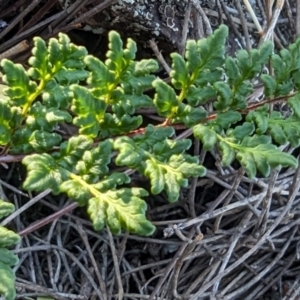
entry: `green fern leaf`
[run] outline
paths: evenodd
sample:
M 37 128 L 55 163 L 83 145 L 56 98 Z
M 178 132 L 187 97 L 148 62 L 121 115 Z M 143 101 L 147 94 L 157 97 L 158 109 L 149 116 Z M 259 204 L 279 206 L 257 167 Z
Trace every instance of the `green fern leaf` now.
M 215 84 L 214 82 L 214 87 L 217 93 L 217 101 L 214 102 L 214 107 L 218 110 L 224 110 L 228 109 L 229 106 L 230 108 L 231 101 L 233 97 L 233 92 L 229 86 L 224 82 L 216 82 Z
M 58 83 L 63 84 L 77 83 L 81 80 L 84 80 L 88 74 L 84 69 L 85 65 L 83 62 L 83 58 L 87 55 L 87 51 L 84 47 L 73 45 L 67 35 L 59 33 L 59 39 L 51 38 L 47 47 L 45 42 L 39 37 L 34 37 L 34 47 L 32 51 L 33 56 L 28 60 L 31 67 L 28 71 L 28 74 L 34 79 L 44 81 L 45 84 L 54 77 Z
M 200 140 L 203 144 L 203 148 L 207 151 L 211 150 L 214 147 L 218 140 L 217 135 L 215 131 L 210 129 L 209 127 L 201 124 L 200 124 L 193 127 L 193 132 L 194 136 Z
M 8 265 L 1 262 L 0 263 L 0 295 L 2 295 L 4 296 L 6 300 L 13 300 L 16 298 L 15 283 L 16 276 L 12 270 Z
M 69 197 L 75 200 L 80 205 L 78 206 L 83 206 L 87 204 L 89 198 L 91 198 L 93 194 L 91 192 L 88 185 L 84 185 L 80 182 L 75 180 L 67 180 L 63 182 L 61 182 L 60 188 L 60 192 L 64 192 L 64 193 L 68 194 Z
M 106 113 L 103 120 L 99 123 L 100 129 L 99 136 L 100 138 L 104 138 L 110 136 L 120 135 L 126 133 L 127 133 L 136 129 L 142 124 L 143 120 L 144 119 L 140 116 L 134 116 L 124 115 L 121 117 L 116 116 L 118 115 Z
M 108 46 L 110 50 L 107 53 L 107 60 L 105 63 L 111 71 L 113 71 L 118 75 L 119 79 L 121 76 L 122 70 L 123 72 L 125 67 L 126 69 L 126 62 L 123 58 L 124 54 L 123 49 L 123 43 L 121 39 L 119 34 L 115 31 L 110 31 L 108 37 L 109 41 L 109 45 Z
M 118 150 L 119 152 L 118 156 L 116 158 L 116 164 L 120 166 L 127 166 L 134 169 L 139 167 L 146 158 L 147 157 L 147 153 L 141 148 L 136 145 L 133 140 L 128 137 L 124 136 L 124 137 L 117 138 L 114 142 L 114 149 Z
M 39 37 L 35 37 L 34 40 L 34 47 L 32 51 L 33 56 L 29 59 L 29 63 L 32 67 L 31 71 L 30 72 L 31 78 L 37 80 L 42 80 L 47 76 L 52 73 L 51 70 L 51 66 L 48 59 L 47 47 L 45 41 Z
M 270 134 L 275 141 L 281 145 L 285 143 L 288 141 L 291 143 L 292 147 L 298 147 L 300 144 L 300 121 L 297 115 L 296 114 L 289 117 L 285 119 L 279 112 L 273 111 L 270 116 L 268 128 Z
M 158 69 L 158 64 L 155 60 L 151 59 L 143 59 L 140 61 L 138 61 L 134 63 L 134 65 L 133 74 L 138 77 L 143 75 L 147 75 L 151 73 L 156 72 Z M 150 78 L 154 78 L 154 75 L 153 77 Z
M 62 109 L 64 110 L 68 108 L 73 98 L 73 94 L 70 90 L 70 86 L 65 86 L 57 85 L 55 81 L 54 80 L 50 80 L 47 84 L 45 88 L 44 92 L 42 95 L 43 103 L 46 107 L 53 108 Z
M 198 50 L 200 54 L 201 62 L 201 69 L 208 69 L 212 70 L 218 67 L 223 64 L 224 60 L 225 50 L 225 41 L 228 35 L 228 28 L 222 24 L 218 29 L 214 31 L 213 35 L 210 36 L 206 39 L 202 39 L 197 42 Z
M 14 254 L 9 250 L 5 248 L 0 248 L 0 263 L 2 263 L 12 267 L 18 264 L 19 260 L 18 256 Z M 1 271 L 1 267 L 0 269 Z
M 92 94 L 87 88 L 76 85 L 72 85 L 71 88 L 74 94 L 74 98 L 72 102 L 71 110 L 77 115 L 73 121 L 74 125 L 79 126 L 79 133 L 90 137 L 95 138 L 99 134 L 100 128 L 100 121 L 103 120 L 106 108 L 106 103 L 102 100 L 95 99 Z
M 187 139 L 178 140 L 174 140 L 166 139 L 168 140 L 158 142 L 153 145 L 152 146 L 153 152 L 158 159 L 162 161 L 166 161 L 174 154 L 181 154 L 183 153 L 190 148 L 192 144 L 191 140 Z
M 27 166 L 28 174 L 23 186 L 28 190 L 34 190 L 39 191 L 50 187 L 54 193 L 65 192 L 82 206 L 88 204 L 90 214 L 96 229 L 101 229 L 105 224 L 109 226 L 113 233 L 118 233 L 123 228 L 132 232 L 145 235 L 152 234 L 155 228 L 145 217 L 146 203 L 140 198 L 149 194 L 141 189 L 115 189 L 118 184 L 129 183 L 130 178 L 124 174 L 115 173 L 107 177 L 106 176 L 109 170 L 107 166 L 110 163 L 112 146 L 111 141 L 107 140 L 101 143 L 96 148 L 92 148 L 91 140 L 86 137 L 73 137 L 69 142 L 65 142 L 61 148 L 61 153 L 51 155 L 45 154 L 40 155 L 36 154 L 28 156 L 23 159 L 23 163 Z
M 178 201 L 180 189 L 182 187 L 186 187 L 188 183 L 187 177 L 201 177 L 206 175 L 206 169 L 202 166 L 198 164 L 198 158 L 187 155 L 179 154 L 181 155 L 172 155 L 166 164 L 153 159 L 146 160 L 146 167 L 144 171 L 144 175 L 150 179 L 151 185 L 151 191 L 153 194 L 157 194 L 161 192 L 163 187 L 167 194 L 168 201 L 172 203 Z
M 2 122 L 1 121 L 0 128 L 0 145 L 4 146 L 8 144 L 10 142 L 11 138 L 11 128 L 12 128 L 11 124 L 11 120 L 13 116 L 12 110 L 11 109 L 9 105 L 4 100 L 0 100 L 0 118 Z
M 225 166 L 230 166 L 232 162 L 233 162 L 236 156 L 235 150 L 230 145 L 223 141 L 220 141 L 219 145 L 220 149 L 220 151 L 222 154 L 222 165 Z
M 152 160 L 148 159 L 145 163 L 144 175 L 150 179 L 151 185 L 151 193 L 156 194 L 161 193 L 164 188 L 167 193 L 168 201 L 172 203 L 177 201 L 179 197 L 180 187 L 186 187 L 188 183 L 184 177 L 182 172 L 173 167 L 168 164 L 162 163 L 153 159 Z
M 160 79 L 156 79 L 158 80 L 154 80 L 152 84 L 156 91 L 155 97 L 153 102 L 157 109 L 159 115 L 168 118 L 170 118 L 176 115 L 177 109 L 180 102 L 179 101 L 173 88 L 168 85 Z
M 252 135 L 254 132 L 255 128 L 254 124 L 249 122 L 246 122 L 239 126 L 237 126 L 231 131 L 230 129 L 230 134 L 228 130 L 228 135 L 232 136 L 238 140 L 242 140 L 245 137 Z
M 210 99 L 214 99 L 212 98 L 216 97 L 216 92 L 214 88 L 210 86 L 199 87 L 199 88 L 194 85 L 191 85 L 188 89 L 186 94 L 186 98 L 189 104 L 193 106 L 196 106 L 200 104 L 204 104 Z M 220 79 L 219 77 L 216 81 Z
M 271 76 L 266 74 L 262 74 L 260 77 L 264 85 L 264 92 L 266 97 L 270 97 L 275 95 L 276 91 L 276 88 L 277 84 L 275 79 Z
M 27 176 L 23 184 L 24 188 L 29 191 L 43 191 L 50 188 L 55 195 L 59 193 L 60 184 L 68 178 L 68 174 L 62 170 L 58 170 L 55 159 L 47 153 L 42 154 L 37 154 L 29 155 L 24 158 L 22 162 L 27 168 Z
M 50 132 L 56 129 L 59 123 L 63 123 L 68 122 L 69 124 L 72 120 L 72 116 L 67 112 L 60 109 L 54 108 L 50 108 L 43 105 L 39 102 L 35 102 L 31 107 L 28 112 L 28 117 L 27 115 L 26 123 L 32 130 L 39 129 L 45 130 Z
M 273 145 L 271 144 L 262 144 L 252 148 L 246 148 L 245 146 L 237 153 L 237 157 L 240 162 L 246 170 L 249 177 L 252 178 L 256 175 L 256 169 L 258 169 L 262 174 L 265 177 L 269 176 L 271 168 L 284 167 L 293 167 L 293 168 L 297 167 L 298 163 L 297 159 L 290 155 L 282 152 Z
M 119 184 L 120 185 L 128 184 L 131 182 L 131 178 L 127 175 L 125 173 L 115 172 L 111 174 L 103 177 L 103 179 L 99 182 L 95 183 L 93 186 L 98 190 L 101 192 L 105 192 L 109 190 L 115 190 Z
M 150 179 L 152 193 L 156 194 L 161 193 L 163 189 L 167 192 L 168 200 L 173 202 L 178 200 L 180 187 L 186 186 L 188 177 L 204 176 L 205 170 L 203 166 L 199 166 L 197 158 L 193 158 L 183 154 L 191 145 L 191 141 L 186 140 L 178 141 L 167 140 L 167 135 L 171 135 L 172 131 L 165 128 L 161 128 L 154 130 L 151 126 L 146 133 L 148 137 L 152 138 L 153 144 L 148 143 L 148 139 L 140 137 L 132 139 L 128 137 L 123 137 L 117 138 L 114 142 L 114 149 L 120 151 L 115 160 L 116 164 L 120 166 L 127 166 L 140 172 Z M 160 137 L 160 141 L 156 139 Z
M 115 77 L 113 72 L 109 70 L 107 66 L 98 59 L 90 55 L 89 55 L 84 58 L 84 61 L 88 67 L 90 71 L 89 78 L 88 76 L 87 82 L 95 88 L 94 93 L 95 91 L 95 97 L 99 98 L 106 95 L 111 91 L 111 87 L 113 87 L 115 82 Z
M 175 88 L 180 90 L 186 88 L 189 82 L 189 76 L 188 69 L 185 62 L 183 58 L 180 54 L 176 53 L 172 53 L 171 55 L 172 59 L 172 70 L 170 73 L 171 79 L 172 77 L 172 82 Z
M 300 95 L 298 94 L 288 99 L 288 103 L 291 107 L 293 110 L 293 115 L 294 115 L 300 119 Z
M 252 153 L 239 151 L 237 154 L 237 158 L 241 164 L 244 168 L 247 174 L 250 178 L 252 178 L 256 175 L 257 171 L 256 165 L 253 157 Z M 267 170 L 264 170 L 265 174 L 267 173 Z
M 136 234 L 145 235 L 149 235 L 153 234 L 155 227 L 145 217 L 145 213 L 147 206 L 145 202 L 139 197 L 146 197 L 148 194 L 144 189 L 136 188 L 125 188 L 114 191 L 110 190 L 98 197 L 90 198 L 88 206 L 88 212 L 93 222 L 94 228 L 97 230 L 101 230 L 106 223 L 114 234 L 119 234 L 122 228 Z
M 221 113 L 218 113 L 214 123 L 224 129 L 228 129 L 230 125 L 234 124 L 241 120 L 242 118 L 241 114 L 239 112 L 230 110 L 229 111 Z
M 21 240 L 20 236 L 15 233 L 12 231 L 4 227 L 1 227 L 0 225 L 0 248 L 7 247 L 17 244 Z
M 185 105 L 181 103 L 179 103 L 177 111 L 176 116 L 175 118 L 174 116 L 173 123 L 184 123 L 187 127 L 191 127 L 199 123 L 207 117 L 207 113 L 205 109 L 202 107 L 196 107 L 196 108 L 189 105 Z
M 21 107 L 28 103 L 28 99 L 30 95 L 35 93 L 37 87 L 36 83 L 30 80 L 28 75 L 26 71 L 23 66 L 19 64 L 15 64 L 7 59 L 1 59 L 1 65 L 4 71 L 5 75 L 3 76 L 3 80 L 8 86 L 8 88 L 4 90 L 5 94 L 9 97 L 9 101 L 14 105 L 21 106 Z
M 269 122 L 269 112 L 268 114 L 269 107 L 270 106 L 266 105 L 265 106 L 261 108 L 254 111 L 251 111 L 247 114 L 246 119 L 247 122 L 254 122 L 256 126 L 256 133 L 259 134 L 265 134 L 268 128 Z
M 0 218 L 2 218 L 14 212 L 15 208 L 15 207 L 12 203 L 5 201 L 4 201 L 0 199 Z
M 175 132 L 174 128 L 172 127 L 155 127 L 151 124 L 149 124 L 146 128 L 144 134 L 140 134 L 133 137 L 133 139 L 137 144 L 139 147 L 145 149 L 143 150 L 151 151 L 149 150 L 158 143 L 165 141 L 168 138 L 173 136 Z
M 299 86 L 299 76 L 296 74 L 299 74 L 300 62 L 299 64 L 300 57 L 299 53 L 300 47 L 300 43 L 298 39 L 296 42 L 292 44 L 286 49 L 282 49 L 279 54 L 273 54 L 271 59 L 274 70 L 275 77 L 276 83 L 276 89 L 275 96 L 286 95 L 292 91 L 293 87 L 293 81 L 296 86 Z

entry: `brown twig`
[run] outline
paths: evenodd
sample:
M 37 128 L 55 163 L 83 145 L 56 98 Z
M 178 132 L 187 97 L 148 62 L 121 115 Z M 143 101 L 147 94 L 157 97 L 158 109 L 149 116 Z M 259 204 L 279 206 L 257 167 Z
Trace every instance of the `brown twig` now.
M 292 184 L 288 202 L 278 217 L 274 221 L 266 232 L 258 241 L 254 247 L 253 247 L 240 258 L 229 267 L 222 272 L 212 280 L 208 283 L 202 286 L 193 296 L 190 300 L 196 300 L 200 296 L 211 286 L 217 282 L 221 278 L 225 275 L 229 273 L 237 267 L 241 263 L 251 256 L 266 240 L 273 231 L 281 221 L 285 215 L 290 209 L 300 188 L 300 165 L 295 174 L 293 184 Z
M 212 35 L 213 31 L 209 20 L 207 16 L 204 11 L 200 5 L 197 0 L 192 0 L 192 4 L 193 6 L 200 15 L 202 19 L 205 26 L 205 32 L 206 36 L 208 36 Z
M 167 73 L 169 74 L 171 70 L 170 66 L 167 63 L 159 50 L 157 45 L 153 38 L 150 40 L 149 41 L 149 45 L 154 53 L 158 60 L 161 64 Z
M 99 271 L 98 265 L 97 264 L 92 250 L 91 249 L 87 236 L 86 232 L 83 229 L 82 225 L 78 222 L 77 221 L 77 225 L 78 231 L 84 243 L 86 248 L 92 264 L 94 268 L 96 275 L 100 285 L 101 293 L 101 299 L 106 300 L 107 300 L 107 296 L 106 285 Z
M 245 46 L 248 51 L 252 48 L 251 41 L 250 42 L 249 32 L 247 24 L 247 20 L 246 19 L 241 5 L 241 1 L 239 0 L 235 0 L 235 4 L 239 13 L 242 27 L 243 28 L 243 32 L 245 40 Z
M 185 53 L 185 48 L 187 39 L 189 26 L 191 11 L 192 6 L 190 2 L 189 2 L 186 10 L 183 22 L 182 29 L 182 33 L 181 40 L 178 47 L 179 48 L 179 52 L 183 57 Z
M 117 256 L 116 249 L 114 243 L 113 237 L 108 227 L 107 231 L 111 249 L 114 266 L 114 269 L 117 280 L 118 288 L 118 299 L 121 300 L 122 300 L 124 295 L 124 291 L 121 278 L 120 272 L 120 268 Z
M 34 17 L 29 20 L 18 32 L 17 34 L 19 34 L 32 27 L 35 26 L 37 22 L 43 18 L 46 13 L 48 13 L 51 8 L 56 4 L 57 0 L 48 0 L 34 16 Z
M 296 20 L 295 24 L 296 22 L 295 26 L 296 38 L 300 37 L 300 2 L 298 1 L 296 1 Z
M 224 2 L 219 0 L 216 1 L 219 1 L 223 11 L 225 15 L 230 27 L 234 33 L 238 40 L 242 48 L 245 48 L 245 44 L 243 39 L 231 18 L 231 17 Z M 244 21 L 242 20 L 241 20 L 242 22 Z
M 14 20 L 0 33 L 0 40 L 10 32 L 18 23 L 34 9 L 41 1 L 42 0 L 33 0 L 30 4 L 30 5 L 25 8 L 22 12 L 20 12 Z

